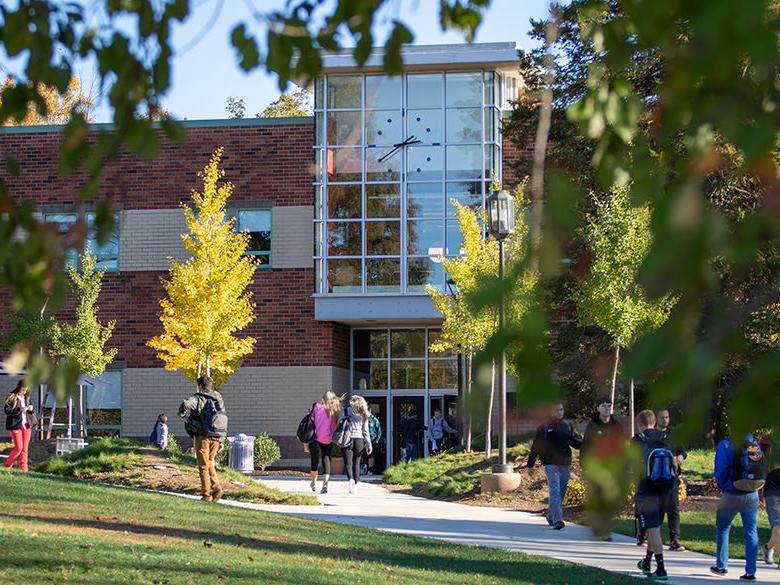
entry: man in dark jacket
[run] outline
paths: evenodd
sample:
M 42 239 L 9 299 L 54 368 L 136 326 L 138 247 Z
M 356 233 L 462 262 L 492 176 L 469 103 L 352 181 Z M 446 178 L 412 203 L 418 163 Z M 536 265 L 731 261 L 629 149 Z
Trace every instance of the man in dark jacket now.
M 680 533 L 680 507 L 679 496 L 682 468 L 682 463 L 687 457 L 687 451 L 675 440 L 670 425 L 671 420 L 669 409 L 664 409 L 657 412 L 657 423 L 656 428 L 665 435 L 665 440 L 671 447 L 675 454 L 676 470 L 675 481 L 673 487 L 669 492 L 667 501 L 665 505 L 668 519 L 670 542 L 668 547 L 670 551 L 686 551 L 685 547 L 679 543 Z
M 202 491 L 202 499 L 206 501 L 219 501 L 224 493 L 216 473 L 214 464 L 217 454 L 221 451 L 226 434 L 226 425 L 227 421 L 223 399 L 221 393 L 215 389 L 213 381 L 207 376 L 203 376 L 197 379 L 198 391 L 180 404 L 179 413 L 180 417 L 185 419 L 185 428 L 193 439 Z M 224 420 L 224 429 L 221 423 L 217 423 L 218 428 L 214 428 L 214 413 L 221 413 L 222 418 L 216 420 Z
M 619 421 L 617 421 L 612 413 L 612 403 L 609 397 L 605 396 L 598 399 L 596 403 L 596 411 L 588 425 L 585 432 L 580 451 L 580 459 L 583 464 L 589 453 L 595 448 L 597 452 L 600 446 L 610 447 L 614 445 L 619 445 L 624 439 L 624 430 Z
M 546 517 L 548 522 L 554 529 L 559 530 L 565 527 L 563 516 L 562 503 L 566 493 L 570 476 L 570 469 L 572 452 L 571 447 L 579 449 L 582 443 L 582 438 L 568 421 L 563 420 L 564 414 L 564 407 L 562 403 L 557 403 L 552 406 L 551 416 L 548 423 L 539 427 L 534 438 L 529 456 L 527 467 L 532 468 L 539 458 L 545 469 L 549 492 L 549 505 Z

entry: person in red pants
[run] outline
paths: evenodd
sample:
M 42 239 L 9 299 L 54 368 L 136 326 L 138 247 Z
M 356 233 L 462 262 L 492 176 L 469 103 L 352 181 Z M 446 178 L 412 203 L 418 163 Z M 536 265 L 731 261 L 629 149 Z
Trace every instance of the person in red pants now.
M 14 389 L 4 401 L 4 411 L 6 415 L 6 430 L 10 431 L 11 437 L 14 447 L 3 466 L 11 468 L 18 457 L 21 471 L 28 471 L 28 450 L 32 432 L 29 415 L 33 410 L 33 406 L 28 404 L 28 390 L 23 381 L 19 381 Z

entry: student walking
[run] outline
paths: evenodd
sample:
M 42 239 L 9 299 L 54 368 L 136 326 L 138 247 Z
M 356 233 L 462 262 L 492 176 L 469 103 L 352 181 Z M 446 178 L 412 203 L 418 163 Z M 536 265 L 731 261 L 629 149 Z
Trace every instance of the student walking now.
M 589 455 L 605 448 L 610 449 L 614 446 L 622 444 L 624 440 L 624 428 L 612 413 L 612 403 L 610 397 L 605 396 L 599 398 L 596 402 L 596 410 L 586 428 L 580 450 L 580 460 L 583 464 Z
M 425 429 L 424 425 L 418 420 L 416 409 L 411 409 L 407 417 L 403 418 L 400 422 L 400 444 L 404 446 L 404 461 L 408 463 L 416 459 L 418 455 L 418 440 L 421 434 Z
M 210 377 L 202 376 L 197 379 L 197 392 L 182 402 L 179 408 L 179 416 L 185 420 L 185 430 L 193 438 L 201 486 L 202 500 L 218 502 L 224 495 L 215 467 L 215 460 L 218 453 L 222 450 L 224 441 L 227 435 L 227 415 L 221 393 L 216 389 Z
M 372 446 L 372 457 L 364 453 L 362 470 L 368 475 L 372 475 L 379 467 L 379 460 L 383 451 L 382 447 L 382 430 L 380 421 L 373 413 L 372 407 L 369 404 L 369 420 L 368 418 L 369 433 Z
M 675 457 L 675 471 L 674 484 L 668 494 L 668 498 L 665 505 L 669 530 L 669 543 L 668 550 L 672 552 L 679 552 L 687 550 L 679 541 L 681 528 L 680 517 L 680 506 L 679 495 L 682 478 L 682 463 L 687 457 L 687 450 L 676 440 L 671 428 L 671 417 L 668 408 L 658 411 L 656 428 L 665 435 L 665 442 L 671 447 Z
M 457 433 L 456 429 L 452 428 L 444 417 L 440 408 L 434 408 L 434 415 L 430 420 L 428 428 L 429 440 L 429 452 L 433 455 L 438 455 L 444 447 L 445 441 L 445 434 L 452 435 Z
M 636 424 L 638 432 L 632 439 L 641 449 L 642 472 L 638 475 L 635 503 L 639 529 L 647 534 L 647 546 L 645 559 L 639 561 L 637 566 L 644 574 L 658 581 L 667 581 L 668 577 L 664 564 L 661 531 L 667 501 L 674 482 L 674 455 L 665 439 L 665 434 L 656 429 L 656 416 L 652 410 L 643 410 L 637 415 Z M 656 563 L 656 569 L 653 573 L 651 565 L 654 556 Z
M 548 522 L 556 531 L 564 528 L 562 503 L 566 493 L 569 481 L 572 452 L 570 448 L 580 449 L 582 442 L 582 438 L 568 421 L 563 420 L 564 414 L 564 407 L 562 403 L 556 403 L 552 407 L 548 423 L 538 427 L 532 445 L 528 460 L 527 467 L 531 469 L 539 458 L 544 466 L 549 490 L 549 505 L 546 517 Z
M 780 556 L 780 466 L 768 472 L 765 485 L 760 495 L 764 502 L 771 530 L 771 534 L 769 542 L 763 545 L 763 555 L 765 564 L 772 564 L 776 553 Z M 771 451 L 771 437 L 768 434 L 760 439 L 759 443 L 768 462 Z M 778 569 L 780 569 L 780 559 L 778 559 Z
M 766 475 L 766 463 L 763 453 L 751 433 L 735 445 L 730 439 L 723 439 L 716 448 L 714 473 L 716 482 L 722 493 L 716 514 L 717 546 L 717 564 L 711 567 L 711 573 L 725 576 L 728 572 L 730 528 L 735 517 L 738 513 L 742 519 L 745 547 L 745 573 L 739 579 L 747 581 L 755 581 L 758 550 L 758 539 L 757 520 L 759 505 L 759 496 L 758 491 L 763 485 Z
M 346 447 L 342 447 L 346 473 L 349 480 L 349 494 L 356 494 L 360 476 L 360 466 L 363 453 L 371 455 L 373 449 L 370 436 L 368 421 L 370 414 L 367 403 L 362 396 L 355 395 L 350 399 L 350 403 L 341 416 L 349 430 L 348 437 L 351 443 Z
M 168 426 L 168 416 L 161 412 L 158 417 L 152 432 L 149 438 L 149 442 L 162 450 L 167 449 L 169 431 Z
M 13 449 L 4 463 L 4 467 L 11 468 L 18 458 L 21 471 L 28 472 L 28 452 L 32 431 L 31 418 L 34 407 L 28 403 L 28 390 L 23 381 L 19 381 L 14 389 L 4 400 L 4 411 L 6 415 L 6 428 L 10 433 L 13 445 Z
M 315 432 L 315 440 L 308 444 L 310 455 L 310 470 L 311 482 L 310 487 L 312 492 L 316 492 L 316 485 L 320 464 L 323 469 L 321 494 L 327 494 L 331 470 L 332 442 L 332 436 L 337 424 L 341 410 L 342 399 L 331 390 L 327 390 L 320 401 L 314 404 L 311 411 L 314 422 Z

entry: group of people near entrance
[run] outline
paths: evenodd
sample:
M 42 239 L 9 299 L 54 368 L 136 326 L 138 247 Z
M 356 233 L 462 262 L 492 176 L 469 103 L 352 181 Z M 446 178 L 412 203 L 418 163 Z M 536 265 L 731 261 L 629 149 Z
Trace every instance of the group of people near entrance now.
M 726 575 L 728 571 L 729 535 L 732 523 L 738 513 L 742 520 L 746 553 L 746 569 L 740 580 L 755 581 L 759 545 L 757 523 L 760 501 L 764 501 L 772 532 L 770 540 L 763 548 L 765 563 L 772 564 L 775 553 L 780 555 L 780 468 L 766 471 L 772 439 L 767 436 L 758 440 L 750 434 L 739 440 L 724 439 L 717 446 L 714 463 L 716 482 L 722 493 L 716 513 L 716 533 L 717 561 L 710 571 L 717 575 Z M 688 454 L 671 432 L 669 411 L 642 410 L 636 417 L 636 433 L 630 441 L 642 453 L 640 469 L 635 473 L 636 489 L 634 500 L 637 525 L 637 546 L 646 545 L 646 555 L 636 564 L 642 573 L 658 581 L 668 580 L 663 554 L 664 550 L 661 533 L 664 517 L 668 517 L 670 537 L 669 552 L 686 550 L 680 543 L 679 494 L 683 462 Z M 573 447 L 580 450 L 580 461 L 584 470 L 588 470 L 588 459 L 598 453 L 602 458 L 618 452 L 625 441 L 623 426 L 613 417 L 611 398 L 604 397 L 597 400 L 596 411 L 583 436 L 564 417 L 564 406 L 560 403 L 552 405 L 547 422 L 537 428 L 526 467 L 532 468 L 539 459 L 544 467 L 549 489 L 549 503 L 546 519 L 554 530 L 565 528 L 562 503 L 569 483 Z M 598 485 L 590 488 L 597 492 Z
M 305 444 L 311 457 L 310 474 L 311 479 L 310 490 L 316 493 L 320 465 L 323 471 L 320 493 L 327 494 L 331 471 L 331 460 L 334 446 L 341 450 L 345 470 L 349 484 L 349 494 L 356 494 L 362 470 L 371 467 L 369 459 L 381 438 L 381 426 L 363 396 L 354 395 L 350 398 L 347 407 L 343 406 L 344 396 L 337 396 L 333 391 L 327 390 L 320 401 L 313 404 L 309 413 L 309 418 L 313 424 L 313 436 Z

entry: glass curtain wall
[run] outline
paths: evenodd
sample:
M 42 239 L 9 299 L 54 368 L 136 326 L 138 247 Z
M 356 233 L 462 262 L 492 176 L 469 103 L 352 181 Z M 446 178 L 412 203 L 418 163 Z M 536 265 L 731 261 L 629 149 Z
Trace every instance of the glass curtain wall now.
M 426 285 L 445 286 L 439 257 L 459 255 L 462 241 L 451 199 L 470 206 L 482 206 L 492 178 L 501 179 L 500 95 L 500 75 L 491 71 L 412 73 L 396 77 L 376 75 L 329 75 L 318 78 L 315 88 L 316 152 L 315 261 L 318 272 L 318 294 L 422 294 Z M 413 136 L 421 142 L 394 150 L 394 146 Z

